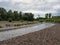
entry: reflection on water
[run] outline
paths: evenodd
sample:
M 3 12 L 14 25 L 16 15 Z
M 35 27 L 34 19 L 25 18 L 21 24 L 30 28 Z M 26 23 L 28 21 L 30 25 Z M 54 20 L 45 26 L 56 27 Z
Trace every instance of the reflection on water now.
M 18 29 L 9 31 L 1 32 L 0 33 L 0 41 L 6 40 L 14 37 L 19 36 L 30 33 L 31 32 L 39 31 L 40 30 L 53 26 L 55 24 L 48 23 L 45 23 L 31 27 Z

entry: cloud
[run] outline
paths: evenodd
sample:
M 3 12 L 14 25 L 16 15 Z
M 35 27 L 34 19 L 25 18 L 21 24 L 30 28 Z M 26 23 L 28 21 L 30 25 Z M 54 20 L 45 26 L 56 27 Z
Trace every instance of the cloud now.
M 60 11 L 60 5 L 56 5 L 52 7 L 54 8 L 52 9 L 58 10 L 59 9 Z
M 0 2 L 6 1 L 10 1 L 8 0 L 0 0 Z
M 40 14 L 51 13 L 55 13 L 55 14 L 59 12 L 60 12 L 60 0 L 0 0 L 0 7 L 3 7 L 7 9 L 8 11 L 9 9 L 16 10 L 26 12 L 31 12 L 35 14 L 37 13 Z

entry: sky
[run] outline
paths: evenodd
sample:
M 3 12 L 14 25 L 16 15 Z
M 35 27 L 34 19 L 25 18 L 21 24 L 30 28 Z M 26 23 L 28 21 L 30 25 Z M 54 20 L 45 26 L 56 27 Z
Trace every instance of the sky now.
M 43 17 L 44 17 L 44 14 L 47 13 L 52 13 L 52 15 L 60 15 L 60 0 L 0 0 L 0 7 L 2 7 L 6 9 L 6 10 L 10 10 L 10 9 L 14 11 L 14 10 L 19 11 L 26 12 L 30 12 L 36 15 L 34 16 L 37 17 L 39 15 Z

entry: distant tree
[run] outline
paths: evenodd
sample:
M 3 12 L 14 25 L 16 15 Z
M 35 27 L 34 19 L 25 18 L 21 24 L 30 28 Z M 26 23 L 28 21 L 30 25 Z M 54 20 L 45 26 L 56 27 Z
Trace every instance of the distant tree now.
M 0 8 L 0 20 L 3 21 L 4 19 L 4 21 L 8 20 L 9 22 L 13 21 L 24 20 L 29 21 L 33 21 L 34 19 L 34 14 L 30 13 L 23 13 L 22 15 L 22 12 L 17 13 L 19 12 L 17 11 L 12 12 L 12 10 L 6 11 L 6 9 L 2 8 Z
M 7 13 L 7 17 L 10 18 L 12 18 L 12 14 L 13 16 L 12 10 L 9 10 Z
M 51 18 L 51 13 L 49 13 L 49 18 Z
M 19 12 L 19 18 L 21 21 L 22 17 L 22 12 Z
M 12 22 L 12 18 L 8 18 L 8 21 L 11 22 Z
M 7 13 L 7 19 L 10 23 L 11 22 L 13 21 L 13 14 L 12 10 L 9 10 Z M 11 20 L 12 21 L 10 21 L 10 20 Z
M 14 20 L 16 20 L 16 22 L 19 18 L 18 13 L 18 11 L 14 11 L 13 16 L 14 14 Z
M 24 13 L 23 18 L 23 20 L 32 21 L 34 20 L 34 14 L 30 13 Z
M 40 15 L 38 15 L 37 19 L 39 22 L 40 18 Z
M 34 14 L 30 13 L 30 17 L 29 15 L 30 19 L 30 21 L 33 21 L 34 19 Z
M 0 8 L 0 20 L 5 20 L 6 18 L 7 13 L 6 9 L 2 8 Z
M 46 15 L 45 13 L 45 18 L 48 18 L 48 14 L 49 16 L 48 12 Z

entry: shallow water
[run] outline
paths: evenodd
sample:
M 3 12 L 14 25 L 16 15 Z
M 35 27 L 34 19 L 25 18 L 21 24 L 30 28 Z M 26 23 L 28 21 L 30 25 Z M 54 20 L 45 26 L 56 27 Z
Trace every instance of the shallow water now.
M 40 24 L 32 27 L 28 27 L 19 29 L 14 30 L 16 29 L 9 31 L 0 32 L 0 41 L 1 41 L 13 38 L 17 36 L 21 36 L 25 34 L 26 34 L 37 31 L 50 27 L 55 25 L 54 24 L 48 23 L 42 23 L 44 24 Z

